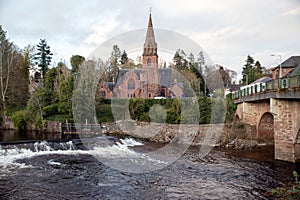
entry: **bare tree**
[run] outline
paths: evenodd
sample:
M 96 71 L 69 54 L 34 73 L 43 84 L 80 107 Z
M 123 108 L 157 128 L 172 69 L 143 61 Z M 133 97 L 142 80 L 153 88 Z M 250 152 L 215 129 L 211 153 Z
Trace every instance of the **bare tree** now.
M 8 88 L 10 79 L 11 70 L 13 62 L 14 52 L 15 51 L 11 50 L 5 55 L 5 50 L 4 45 L 1 45 L 0 48 L 0 83 L 1 95 L 2 105 L 4 116 L 7 112 L 7 100 L 6 102 Z

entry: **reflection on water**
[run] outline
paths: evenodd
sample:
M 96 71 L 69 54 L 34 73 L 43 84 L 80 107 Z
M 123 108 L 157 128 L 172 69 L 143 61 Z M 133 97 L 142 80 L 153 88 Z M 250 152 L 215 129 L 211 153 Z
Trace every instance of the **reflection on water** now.
M 38 142 L 30 144 L 10 145 L 3 145 L 0 149 L 0 199 L 268 199 L 264 196 L 265 192 L 279 185 L 280 182 L 287 182 L 292 180 L 292 171 L 300 169 L 295 164 L 273 160 L 268 154 L 263 153 L 267 150 L 248 152 L 247 158 L 240 157 L 237 152 L 225 152 L 218 150 L 214 150 L 203 159 L 198 158 L 199 147 L 192 147 L 174 163 L 161 170 L 141 174 L 117 171 L 103 164 L 93 156 L 100 149 L 103 157 L 117 161 L 122 165 L 124 160 L 143 156 L 143 152 L 148 152 L 161 147 L 161 145 L 137 141 L 130 139 L 121 140 L 108 138 L 109 143 L 105 143 L 107 147 L 87 150 L 83 147 L 72 142 Z
M 29 131 L 11 130 L 0 130 L 0 142 L 11 142 L 15 141 L 32 140 L 48 140 L 61 139 L 61 134 L 59 133 L 45 133 L 38 131 Z

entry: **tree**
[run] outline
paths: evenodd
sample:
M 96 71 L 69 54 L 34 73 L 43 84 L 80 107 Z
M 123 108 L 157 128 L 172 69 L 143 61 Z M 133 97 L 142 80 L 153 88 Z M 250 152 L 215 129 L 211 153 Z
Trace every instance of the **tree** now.
M 113 45 L 113 51 L 111 52 L 110 63 L 109 67 L 106 70 L 107 75 L 108 79 L 107 81 L 113 81 L 113 80 L 116 76 L 118 72 L 119 66 L 119 62 L 121 57 L 121 53 L 119 47 L 117 45 Z
M 79 55 L 72 55 L 71 59 L 70 57 L 70 61 L 72 68 L 72 73 L 74 73 L 78 72 L 79 68 L 79 65 L 83 63 L 84 60 L 85 62 L 85 58 L 83 56 Z
M 6 38 L 6 33 L 0 25 L 0 86 L 1 106 L 3 114 L 6 114 L 9 108 L 20 108 L 25 106 L 28 98 L 29 71 L 31 61 L 29 54 L 27 50 L 21 50 Z
M 126 51 L 124 50 L 121 56 L 121 60 L 120 61 L 122 65 L 123 65 L 127 64 L 128 60 L 128 57 Z
M 228 86 L 231 82 L 231 78 L 227 70 L 225 70 L 223 66 L 219 66 L 219 72 L 222 78 L 224 85 L 224 86 Z
M 247 82 L 247 84 L 252 82 L 262 77 L 263 77 L 263 68 L 260 63 L 259 61 L 254 62 L 254 58 L 249 55 L 248 54 L 246 61 L 245 61 L 246 63 L 243 68 L 242 75 L 243 73 L 243 79 L 242 79 L 244 83 Z
M 50 49 L 50 46 L 47 45 L 46 39 L 40 39 L 40 41 L 38 45 L 37 46 L 37 51 L 38 51 L 35 56 L 35 60 L 37 60 L 38 68 L 39 66 L 40 70 L 43 80 L 43 84 L 45 84 L 45 80 L 44 82 L 45 76 L 49 68 L 48 66 L 50 65 L 52 57 L 51 56 L 53 55 Z
M 253 80 L 253 75 L 252 77 L 253 70 L 254 58 L 249 55 L 248 54 L 246 61 L 245 59 L 246 64 L 244 65 L 242 73 L 243 75 L 243 82 L 247 84 L 252 82 Z
M 11 78 L 11 74 L 13 62 L 13 58 L 15 53 L 16 52 L 12 49 L 13 45 L 6 37 L 6 33 L 2 28 L 2 26 L 0 26 L 0 81 L 1 97 L 3 113 L 6 114 L 7 110 L 7 94 L 9 83 Z
M 188 59 L 188 61 L 189 69 L 190 69 L 194 68 L 195 64 L 195 59 L 193 54 L 191 53 L 190 53 L 187 59 Z
M 173 56 L 173 61 L 176 69 L 180 71 L 182 71 L 186 69 L 187 67 L 188 61 L 186 59 L 186 55 L 184 51 L 179 49 L 175 52 L 174 58 Z

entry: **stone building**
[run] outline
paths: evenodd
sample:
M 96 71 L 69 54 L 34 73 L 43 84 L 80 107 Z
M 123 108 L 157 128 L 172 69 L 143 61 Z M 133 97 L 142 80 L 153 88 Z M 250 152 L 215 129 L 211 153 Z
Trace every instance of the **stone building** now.
M 100 95 L 104 98 L 138 98 L 153 98 L 157 97 L 162 98 L 166 98 L 182 96 L 183 92 L 183 84 L 176 82 L 176 79 L 172 77 L 172 68 L 158 68 L 158 51 L 157 44 L 155 38 L 151 14 L 149 16 L 148 26 L 145 41 L 143 48 L 142 61 L 142 68 L 134 69 L 119 69 L 116 79 L 114 84 L 110 83 L 106 83 L 102 82 L 99 89 Z M 110 91 L 112 92 L 112 96 L 110 96 Z

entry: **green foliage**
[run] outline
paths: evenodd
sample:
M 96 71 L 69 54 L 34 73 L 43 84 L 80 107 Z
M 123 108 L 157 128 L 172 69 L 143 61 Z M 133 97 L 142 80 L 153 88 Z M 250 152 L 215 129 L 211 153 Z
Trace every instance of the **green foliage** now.
M 125 65 L 128 61 L 128 57 L 126 51 L 124 50 L 121 56 L 121 60 L 120 61 L 122 65 Z
M 2 114 L 6 115 L 14 109 L 15 107 L 20 108 L 24 108 L 28 99 L 29 72 L 30 62 L 29 53 L 25 51 L 20 50 L 17 46 L 6 37 L 6 31 L 3 30 L 0 24 L 0 81 L 0 92 L 1 96 L 0 98 L 1 108 Z
M 211 98 L 199 98 L 198 100 L 200 116 L 199 121 L 200 124 L 208 124 L 210 123 L 211 115 Z
M 29 120 L 30 122 L 30 115 L 29 111 L 25 110 L 21 110 L 16 112 L 11 116 L 11 118 L 13 122 L 15 127 L 21 130 L 25 130 L 26 128 L 26 124 Z
M 242 75 L 243 73 L 243 83 L 247 83 L 247 84 L 251 83 L 256 80 L 264 76 L 263 72 L 262 68 L 263 69 L 259 61 L 254 61 L 254 58 L 249 55 L 248 54 L 246 61 L 245 61 L 246 63 L 243 68 Z M 255 64 L 253 63 L 255 62 Z
M 299 179 L 298 181 L 299 176 L 296 171 L 293 171 L 293 175 L 295 180 L 294 183 L 290 183 L 290 184 L 283 187 L 281 187 L 274 189 L 271 190 L 271 194 L 277 199 L 277 198 L 282 199 L 300 199 L 300 184 Z
M 85 59 L 83 56 L 79 55 L 74 55 L 70 58 L 70 62 L 72 67 L 72 73 L 77 73 L 79 70 L 80 63 L 81 65 Z
M 49 68 L 47 67 L 49 66 L 51 62 L 52 56 L 53 55 L 50 49 L 50 46 L 48 46 L 46 39 L 40 39 L 40 41 L 38 45 L 37 46 L 37 52 L 34 58 L 36 61 L 37 59 L 37 63 L 43 78 L 44 79 L 47 72 Z
M 235 114 L 237 107 L 237 106 L 234 102 L 233 97 L 232 99 L 232 95 L 231 93 L 227 95 L 226 98 L 226 109 L 227 107 L 226 114 L 226 120 L 224 120 L 228 123 L 233 122 Z

